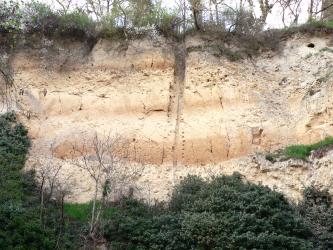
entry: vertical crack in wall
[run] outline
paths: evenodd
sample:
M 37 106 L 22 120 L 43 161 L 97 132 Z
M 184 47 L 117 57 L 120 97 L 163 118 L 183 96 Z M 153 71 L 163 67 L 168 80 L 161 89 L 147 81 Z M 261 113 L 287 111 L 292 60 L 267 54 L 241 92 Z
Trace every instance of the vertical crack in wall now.
M 184 96 L 185 85 L 186 63 L 186 53 L 185 42 L 174 44 L 174 55 L 175 59 L 174 68 L 174 82 L 170 86 L 170 95 L 168 111 L 168 115 L 170 119 L 175 119 L 175 123 L 174 136 L 172 150 L 173 167 L 177 167 L 178 161 L 179 152 L 180 136 L 180 125 L 183 120 Z

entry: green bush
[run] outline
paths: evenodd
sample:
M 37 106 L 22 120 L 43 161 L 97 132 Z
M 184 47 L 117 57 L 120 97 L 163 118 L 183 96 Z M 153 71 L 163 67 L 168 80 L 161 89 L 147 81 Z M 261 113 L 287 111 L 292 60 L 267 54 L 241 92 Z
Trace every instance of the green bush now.
M 332 198 L 328 191 L 329 190 L 319 190 L 313 187 L 309 187 L 304 190 L 303 195 L 303 201 L 298 205 L 298 209 L 301 215 L 305 220 L 311 230 L 313 235 L 312 240 L 314 243 L 314 248 L 322 250 L 333 249 L 333 210 L 331 206 L 332 204 Z
M 42 227 L 34 206 L 29 205 L 39 201 L 33 196 L 34 184 L 33 175 L 28 173 L 24 175 L 21 172 L 25 162 L 25 158 L 29 148 L 30 142 L 27 136 L 27 130 L 20 124 L 16 123 L 16 117 L 14 113 L 8 113 L 0 117 L 0 222 L 1 226 L 0 231 L 0 249 L 52 249 L 56 237 L 52 238 L 52 232 L 45 228 L 45 231 Z
M 103 17 L 100 23 L 100 27 L 99 36 L 103 38 L 118 39 L 125 39 L 125 32 L 126 32 L 123 27 L 118 27 L 115 21 L 116 20 L 115 16 L 111 15 Z
M 51 202 L 45 207 L 44 216 L 40 217 L 39 194 L 34 173 L 32 172 L 23 172 L 23 169 L 30 144 L 30 141 L 27 135 L 27 131 L 22 124 L 18 123 L 14 113 L 9 113 L 0 116 L 0 226 L 0 249 L 77 249 L 79 245 L 79 235 L 84 227 L 80 223 L 74 222 L 67 222 L 63 226 L 61 220 L 61 211 L 58 204 Z
M 147 27 L 152 26 L 155 22 L 156 24 L 156 19 L 155 4 L 151 3 L 153 2 L 149 0 L 136 0 L 134 1 L 129 1 L 129 6 L 128 15 L 130 20 L 129 20 L 133 25 L 135 27 Z
M 64 35 L 69 35 L 73 37 L 83 38 L 84 37 L 91 37 L 95 35 L 95 23 L 85 12 L 77 10 L 76 10 L 72 12 L 71 13 L 59 15 L 59 23 L 58 30 L 59 34 Z
M 24 31 L 28 33 L 33 33 L 38 32 L 47 35 L 53 35 L 59 25 L 59 16 L 53 12 L 50 6 L 44 3 L 33 1 L 26 4 L 23 9 L 23 15 Z
M 173 23 L 176 19 L 176 14 L 170 13 L 168 11 L 164 10 L 162 10 L 160 14 L 160 17 L 157 23 L 156 22 L 156 27 L 158 31 L 166 36 L 169 36 L 174 35 L 175 32 L 173 28 Z
M 96 23 L 92 19 L 86 12 L 76 9 L 71 12 L 65 13 L 57 12 L 52 10 L 50 6 L 44 3 L 38 2 L 33 1 L 26 4 L 22 11 L 23 12 L 24 32 L 31 33 L 41 33 L 45 35 L 52 36 L 57 35 L 66 36 L 70 36 L 76 38 L 87 38 L 95 36 L 96 28 Z
M 171 199 L 170 206 L 164 209 L 160 207 L 150 207 L 139 202 L 129 201 L 117 211 L 111 222 L 104 228 L 105 236 L 111 243 L 113 249 L 248 249 L 313 249 L 309 239 L 312 235 L 304 221 L 288 203 L 282 195 L 267 188 L 244 182 L 238 174 L 229 177 L 225 176 L 215 178 L 210 182 L 205 181 L 200 178 L 191 176 L 186 178 L 175 190 Z
M 0 1 L 0 32 L 10 33 L 12 32 L 16 32 L 20 30 L 20 26 L 21 14 L 19 9 L 19 5 L 17 2 L 11 1 Z

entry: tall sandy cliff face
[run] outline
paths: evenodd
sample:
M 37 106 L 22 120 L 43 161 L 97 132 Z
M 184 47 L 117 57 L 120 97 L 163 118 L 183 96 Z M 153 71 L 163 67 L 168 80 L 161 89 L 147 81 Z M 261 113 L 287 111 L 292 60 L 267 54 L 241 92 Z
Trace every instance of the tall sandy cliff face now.
M 185 44 L 176 44 L 161 38 L 155 38 L 124 42 L 101 40 L 91 49 L 84 44 L 65 40 L 61 42 L 44 39 L 18 50 L 13 56 L 12 61 L 17 94 L 14 105 L 20 114 L 21 120 L 28 126 L 33 143 L 29 165 L 39 167 L 36 163 L 49 158 L 50 144 L 54 145 L 54 160 L 68 165 L 64 174 L 71 173 L 77 179 L 78 185 L 74 192 L 78 201 L 90 200 L 89 177 L 71 167 L 71 147 L 96 132 L 102 136 L 109 133 L 117 133 L 129 139 L 134 146 L 136 154 L 147 166 L 139 179 L 141 194 L 149 191 L 152 199 L 167 199 L 173 184 L 188 174 L 208 175 L 238 171 L 250 180 L 277 188 L 293 198 L 297 198 L 304 185 L 328 181 L 331 172 L 319 171 L 304 164 L 299 168 L 281 166 L 265 171 L 256 157 L 249 156 L 255 153 L 276 150 L 290 144 L 315 142 L 333 134 L 333 44 L 329 37 L 316 37 L 296 36 L 283 43 L 280 53 L 264 52 L 260 57 L 231 63 L 226 58 L 213 56 L 202 39 L 194 37 L 188 38 Z M 314 49 L 307 46 L 310 42 L 314 44 Z M 327 163 L 329 169 L 333 167 L 332 163 Z

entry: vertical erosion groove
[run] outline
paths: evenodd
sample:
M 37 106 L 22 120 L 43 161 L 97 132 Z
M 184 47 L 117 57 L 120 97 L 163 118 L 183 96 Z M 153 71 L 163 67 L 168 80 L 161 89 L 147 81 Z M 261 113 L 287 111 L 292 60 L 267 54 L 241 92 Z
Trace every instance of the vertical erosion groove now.
M 175 119 L 174 139 L 173 143 L 172 152 L 173 163 L 173 167 L 176 167 L 178 163 L 179 150 L 180 132 L 179 134 L 180 129 L 180 125 L 183 119 L 182 117 L 183 113 L 184 103 L 185 78 L 186 72 L 186 52 L 185 43 L 174 44 L 174 55 L 175 59 L 174 68 L 174 82 L 172 87 L 169 88 L 173 91 L 170 93 L 169 112 L 169 116 L 174 117 Z

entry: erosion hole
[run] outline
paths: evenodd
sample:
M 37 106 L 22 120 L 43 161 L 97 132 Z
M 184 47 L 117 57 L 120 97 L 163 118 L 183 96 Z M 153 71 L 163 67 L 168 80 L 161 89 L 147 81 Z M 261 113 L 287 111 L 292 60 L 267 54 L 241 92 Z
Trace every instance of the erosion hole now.
M 316 47 L 315 46 L 315 44 L 311 43 L 310 42 L 307 46 L 307 47 L 312 48 Z

